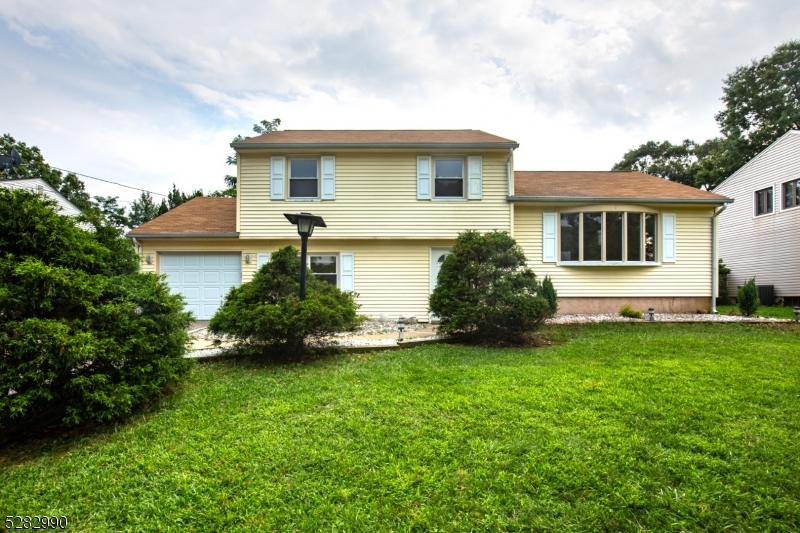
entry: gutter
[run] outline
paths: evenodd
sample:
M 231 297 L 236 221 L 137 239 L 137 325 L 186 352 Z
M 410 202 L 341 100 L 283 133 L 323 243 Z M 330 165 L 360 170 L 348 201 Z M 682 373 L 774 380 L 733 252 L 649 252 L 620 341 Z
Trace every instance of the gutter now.
M 553 197 L 537 196 L 533 197 L 513 196 L 508 196 L 506 200 L 510 202 L 533 203 L 621 203 L 639 203 L 662 204 L 693 204 L 697 205 L 716 204 L 726 204 L 734 201 L 728 198 L 712 199 L 690 199 L 668 198 L 635 198 L 613 197 Z
M 503 149 L 508 148 L 512 150 L 519 147 L 519 143 L 231 143 L 230 145 L 234 150 L 245 149 L 312 149 L 316 150 L 335 149 L 373 149 L 377 148 L 388 149 L 471 149 Z
M 154 233 L 150 234 L 142 233 L 133 234 L 129 233 L 125 236 L 134 239 L 139 238 L 237 238 L 240 234 L 237 232 L 228 232 L 224 233 Z
M 717 217 L 728 207 L 728 202 L 722 205 L 721 209 L 715 211 L 712 217 L 711 227 L 712 235 L 712 307 L 711 311 L 714 315 L 718 314 L 716 306 L 716 301 L 718 290 L 718 281 L 719 283 L 718 272 L 717 245 L 718 237 L 718 222 Z

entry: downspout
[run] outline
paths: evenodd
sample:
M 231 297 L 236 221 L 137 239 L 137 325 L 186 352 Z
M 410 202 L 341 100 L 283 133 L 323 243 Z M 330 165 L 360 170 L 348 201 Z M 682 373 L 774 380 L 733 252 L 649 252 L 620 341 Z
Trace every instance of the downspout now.
M 508 197 L 513 196 L 513 178 L 510 163 L 513 154 L 514 148 L 509 148 L 509 154 L 506 162 L 507 170 L 507 175 Z M 509 202 L 509 228 L 510 236 L 513 237 L 514 235 L 514 204 Z
M 711 229 L 712 233 L 712 308 L 711 310 L 712 314 L 718 314 L 716 306 L 716 301 L 718 290 L 718 267 L 717 250 L 718 230 L 717 217 L 726 209 L 728 204 L 726 202 L 721 209 L 715 211 L 712 217 L 712 225 Z
M 136 250 L 137 254 L 141 255 L 141 246 L 140 244 L 135 237 L 130 237 L 132 241 L 136 247 Z

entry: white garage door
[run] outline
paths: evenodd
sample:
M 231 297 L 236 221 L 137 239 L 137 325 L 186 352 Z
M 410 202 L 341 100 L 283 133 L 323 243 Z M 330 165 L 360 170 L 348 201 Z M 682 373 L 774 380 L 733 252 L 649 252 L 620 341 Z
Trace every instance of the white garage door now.
M 230 288 L 237 287 L 241 284 L 241 254 L 207 254 L 194 253 L 190 254 L 160 254 L 160 272 L 167 275 L 167 283 L 173 291 L 183 294 L 186 300 L 186 309 L 192 311 L 198 320 L 207 320 L 212 317 Z

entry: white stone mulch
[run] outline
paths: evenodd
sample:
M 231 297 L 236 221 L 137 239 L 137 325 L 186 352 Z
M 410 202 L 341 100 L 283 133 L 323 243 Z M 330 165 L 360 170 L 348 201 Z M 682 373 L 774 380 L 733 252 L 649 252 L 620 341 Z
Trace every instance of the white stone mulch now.
M 789 322 L 784 319 L 738 316 L 739 315 L 705 314 L 684 314 L 654 313 L 654 321 L 665 322 L 750 322 L 754 321 L 779 322 Z M 615 313 L 609 314 L 573 314 L 559 315 L 546 321 L 547 324 L 597 323 L 602 322 L 638 322 L 649 321 L 649 316 L 645 313 L 642 319 L 627 318 Z

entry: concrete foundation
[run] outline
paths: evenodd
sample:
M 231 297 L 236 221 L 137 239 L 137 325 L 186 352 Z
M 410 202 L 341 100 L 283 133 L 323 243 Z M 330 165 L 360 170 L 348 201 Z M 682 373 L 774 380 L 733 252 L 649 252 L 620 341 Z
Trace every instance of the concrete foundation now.
M 696 313 L 700 310 L 710 313 L 711 307 L 711 297 L 632 297 L 628 298 L 622 297 L 567 297 L 558 299 L 558 314 L 585 314 L 618 313 L 623 304 L 629 304 L 634 308 L 646 313 L 648 308 L 653 307 L 656 313 Z

